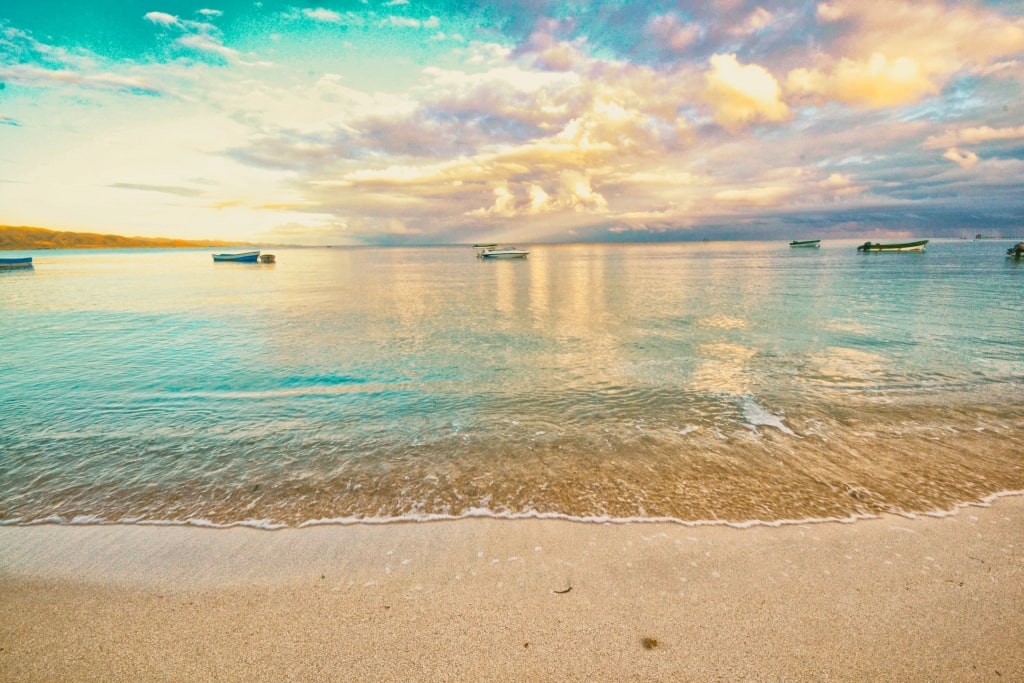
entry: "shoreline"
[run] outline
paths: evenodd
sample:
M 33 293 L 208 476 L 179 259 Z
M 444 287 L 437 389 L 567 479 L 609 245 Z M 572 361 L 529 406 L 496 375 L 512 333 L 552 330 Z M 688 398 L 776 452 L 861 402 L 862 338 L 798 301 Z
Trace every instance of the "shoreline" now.
M 946 516 L 887 516 L 859 521 L 750 527 L 580 523 L 562 520 L 473 518 L 427 523 L 310 526 L 302 529 L 205 528 L 192 526 L 0 526 L 1 679 L 8 680 L 454 680 L 1024 680 L 1024 504 L 1024 495 L 959 508 Z

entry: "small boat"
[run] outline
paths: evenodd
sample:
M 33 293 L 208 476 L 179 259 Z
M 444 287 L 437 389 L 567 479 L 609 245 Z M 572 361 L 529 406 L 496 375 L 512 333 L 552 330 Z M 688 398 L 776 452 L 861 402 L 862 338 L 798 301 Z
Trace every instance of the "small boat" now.
M 1024 242 L 1021 242 L 1007 249 L 1007 256 L 1016 259 L 1021 259 L 1024 255 Z
M 260 263 L 275 263 L 276 259 L 275 255 L 271 254 L 263 254 L 259 256 Z
M 260 253 L 259 251 L 252 251 L 233 254 L 226 253 L 218 254 L 213 254 L 213 260 L 216 262 L 235 262 L 254 263 L 258 260 Z
M 32 257 L 4 257 L 0 259 L 0 269 L 33 268 Z
M 514 247 L 501 247 L 499 248 L 492 248 L 484 249 L 480 252 L 480 256 L 485 259 L 524 259 L 529 253 L 529 251 L 518 249 Z
M 874 251 L 923 251 L 929 240 L 920 240 L 916 241 L 903 243 L 886 244 L 866 242 L 864 244 L 857 247 L 857 251 L 865 252 Z
M 789 247 L 806 248 L 816 248 L 820 247 L 820 240 L 794 240 L 789 243 Z

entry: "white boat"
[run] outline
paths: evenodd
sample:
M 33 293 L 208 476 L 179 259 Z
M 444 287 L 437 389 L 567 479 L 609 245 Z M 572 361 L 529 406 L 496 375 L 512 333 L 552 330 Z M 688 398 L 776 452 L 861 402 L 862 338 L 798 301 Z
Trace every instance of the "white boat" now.
M 498 247 L 494 248 L 488 248 L 481 251 L 480 256 L 485 259 L 524 259 L 529 253 L 529 251 L 518 249 L 514 247 Z
M 475 251 L 478 258 L 481 257 L 484 251 L 498 248 L 499 245 L 495 243 L 480 243 L 472 245 Z
M 861 252 L 900 251 L 923 251 L 930 240 L 921 240 L 912 242 L 888 244 L 865 242 L 864 244 L 857 247 L 857 251 Z

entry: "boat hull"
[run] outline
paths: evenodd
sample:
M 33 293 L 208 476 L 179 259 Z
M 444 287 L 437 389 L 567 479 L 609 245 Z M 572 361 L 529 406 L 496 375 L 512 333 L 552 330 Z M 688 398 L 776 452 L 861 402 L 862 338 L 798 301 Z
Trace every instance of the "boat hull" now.
M 0 269 L 33 268 L 32 257 L 21 257 L 19 258 L 0 258 Z
M 915 242 L 892 244 L 866 243 L 857 247 L 857 250 L 862 252 L 897 251 L 923 251 L 929 240 L 921 240 Z
M 790 247 L 797 248 L 820 248 L 820 240 L 806 240 L 804 241 L 791 241 L 789 244 Z
M 486 251 L 481 254 L 481 258 L 494 260 L 499 259 L 525 259 L 529 253 L 528 251 L 515 250 L 515 251 L 510 250 L 508 251 Z
M 251 263 L 255 263 L 259 260 L 260 251 L 254 251 L 252 252 L 246 252 L 235 254 L 213 254 L 213 260 L 216 262 L 230 262 Z

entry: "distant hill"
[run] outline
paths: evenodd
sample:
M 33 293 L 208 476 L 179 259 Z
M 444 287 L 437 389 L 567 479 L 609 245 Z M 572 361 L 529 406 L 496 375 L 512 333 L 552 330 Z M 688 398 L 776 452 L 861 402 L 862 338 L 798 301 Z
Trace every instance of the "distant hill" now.
M 250 246 L 242 243 L 234 242 L 199 240 L 201 241 L 163 238 L 129 237 L 117 235 L 62 231 L 31 227 L 0 226 L 0 250 L 77 249 L 108 248 L 142 248 L 203 247 Z

